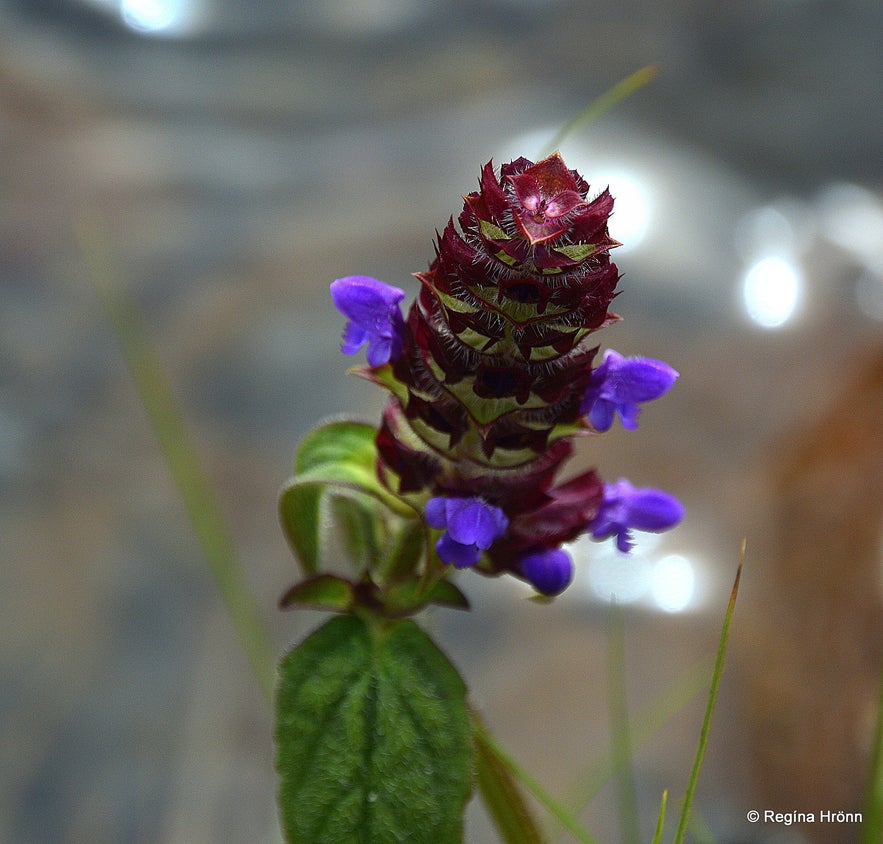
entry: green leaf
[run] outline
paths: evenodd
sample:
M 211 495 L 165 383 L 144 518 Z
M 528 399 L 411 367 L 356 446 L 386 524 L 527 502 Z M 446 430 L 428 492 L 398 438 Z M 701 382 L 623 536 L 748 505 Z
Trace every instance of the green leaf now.
M 334 617 L 281 660 L 276 711 L 276 763 L 280 778 L 279 802 L 286 840 L 300 844 L 336 844 L 404 841 L 431 844 L 452 844 L 461 840 L 463 808 L 471 787 L 472 746 L 463 680 L 429 638 L 410 620 L 372 627 L 354 614 Z
M 315 574 L 319 570 L 323 549 L 328 533 L 343 540 L 347 554 L 355 566 L 371 563 L 377 554 L 375 529 L 379 511 L 413 519 L 416 514 L 412 507 L 381 484 L 376 473 L 377 454 L 374 439 L 377 430 L 368 424 L 344 420 L 337 420 L 317 427 L 304 438 L 296 456 L 294 477 L 287 482 L 281 491 L 279 505 L 280 520 L 286 536 L 307 575 Z M 340 498 L 348 499 L 346 505 L 340 503 Z M 344 515 L 343 528 L 338 520 Z M 339 500 L 330 505 L 331 498 Z M 363 529 L 370 522 L 372 528 Z
M 663 790 L 661 798 L 659 814 L 658 813 L 657 823 L 653 839 L 651 844 L 661 844 L 662 835 L 664 828 L 665 817 L 667 805 L 668 792 L 667 790 Z
M 296 474 L 304 474 L 314 469 L 340 463 L 345 463 L 354 468 L 360 468 L 370 475 L 376 455 L 374 447 L 375 428 L 369 424 L 345 419 L 336 419 L 320 425 L 308 432 L 301 442 L 296 455 L 294 469 Z

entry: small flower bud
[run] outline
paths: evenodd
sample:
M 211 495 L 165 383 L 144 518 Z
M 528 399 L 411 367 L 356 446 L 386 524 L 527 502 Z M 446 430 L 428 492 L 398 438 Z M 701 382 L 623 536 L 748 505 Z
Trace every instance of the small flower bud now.
M 527 554 L 520 559 L 519 569 L 524 578 L 539 592 L 546 595 L 554 595 L 560 593 L 570 583 L 573 573 L 573 566 L 570 556 L 563 550 L 557 549 L 540 550 L 536 552 Z

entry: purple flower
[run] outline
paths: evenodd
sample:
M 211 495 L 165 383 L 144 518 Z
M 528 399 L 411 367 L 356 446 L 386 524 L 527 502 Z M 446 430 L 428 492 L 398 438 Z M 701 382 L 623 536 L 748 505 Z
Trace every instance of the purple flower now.
M 603 500 L 597 515 L 587 527 L 594 539 L 601 540 L 616 536 L 617 549 L 628 554 L 633 544 L 630 529 L 658 532 L 671 528 L 683 519 L 685 510 L 680 501 L 669 493 L 653 488 L 635 488 L 627 479 L 621 479 L 614 483 L 605 484 Z
M 373 278 L 362 276 L 350 276 L 335 280 L 329 287 L 335 307 L 349 319 L 343 333 L 342 353 L 353 354 L 367 342 L 367 361 L 372 366 L 380 366 L 399 357 L 403 348 L 404 323 L 399 305 L 405 295 L 404 291 Z
M 657 399 L 671 388 L 678 376 L 674 369 L 662 361 L 640 357 L 625 357 L 612 350 L 608 350 L 601 365 L 593 372 L 581 405 L 581 412 L 587 414 L 590 422 L 597 431 L 604 432 L 610 428 L 618 410 L 624 428 L 631 430 L 637 428 L 637 420 L 640 410 L 637 403 Z
M 548 595 L 555 595 L 561 592 L 570 583 L 573 573 L 573 566 L 570 556 L 564 551 L 560 549 L 545 549 L 524 555 L 519 562 L 519 569 L 524 578 L 534 586 L 538 592 Z
M 496 539 L 502 536 L 508 526 L 508 519 L 500 508 L 488 504 L 479 497 L 461 498 L 433 497 L 426 504 L 426 519 L 429 525 L 438 529 L 448 528 L 437 542 L 436 548 L 442 560 L 459 568 L 470 567 L 477 563 L 483 551 L 490 547 Z

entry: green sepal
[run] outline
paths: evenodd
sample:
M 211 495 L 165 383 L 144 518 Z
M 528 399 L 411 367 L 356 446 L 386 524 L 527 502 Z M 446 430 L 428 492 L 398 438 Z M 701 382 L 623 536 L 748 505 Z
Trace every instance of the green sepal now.
M 284 657 L 280 665 L 276 701 L 276 765 L 280 778 L 278 798 L 284 835 L 293 844 L 337 844 L 402 841 L 430 844 L 454 844 L 462 839 L 462 812 L 471 789 L 473 749 L 463 681 L 447 659 L 421 629 L 410 621 L 370 624 L 353 614 L 334 617 Z
M 462 591 L 448 579 L 439 580 L 424 592 L 423 578 L 415 577 L 391 585 L 385 590 L 384 599 L 385 612 L 389 616 L 404 616 L 412 614 L 428 604 L 439 605 L 454 609 L 468 610 L 470 606 L 468 600 Z
M 397 521 L 391 534 L 391 539 L 376 567 L 375 578 L 380 582 L 394 581 L 415 571 L 419 563 L 425 559 L 427 544 L 426 528 L 423 521 L 416 519 L 408 520 L 402 519 Z
M 281 489 L 279 504 L 280 520 L 285 534 L 305 573 L 311 575 L 318 573 L 327 546 L 342 543 L 342 552 L 356 569 L 375 564 L 382 553 L 383 537 L 377 535 L 380 526 L 402 518 L 412 520 L 419 516 L 412 506 L 382 485 L 376 474 L 377 453 L 374 439 L 377 430 L 368 424 L 345 420 L 335 420 L 313 429 L 302 442 L 295 460 L 295 474 Z
M 356 594 L 354 584 L 344 578 L 328 574 L 320 574 L 302 581 L 289 588 L 279 600 L 279 609 L 286 609 L 296 607 L 318 609 L 332 611 L 345 611 L 352 608 Z

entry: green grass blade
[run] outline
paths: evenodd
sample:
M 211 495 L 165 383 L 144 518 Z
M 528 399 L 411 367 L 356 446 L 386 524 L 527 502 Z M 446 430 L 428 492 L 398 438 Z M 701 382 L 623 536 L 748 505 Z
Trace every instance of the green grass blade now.
M 613 86 L 592 102 L 559 130 L 542 153 L 541 157 L 545 157 L 555 152 L 566 139 L 608 111 L 652 81 L 659 74 L 659 68 L 652 64 L 644 67 L 633 73 Z
M 77 234 L 92 279 L 100 295 L 111 325 L 117 337 L 137 391 L 145 409 L 190 521 L 260 687 L 269 701 L 272 697 L 275 659 L 272 643 L 249 589 L 223 515 L 196 450 L 189 436 L 169 383 L 147 335 L 136 306 L 119 281 L 119 276 L 112 268 L 111 253 L 104 240 L 101 228 L 96 221 L 84 218 L 78 221 Z
M 860 844 L 876 844 L 883 841 L 883 675 L 881 675 L 877 716 L 877 720 L 866 795 L 862 815 L 863 823 Z
M 545 840 L 530 811 L 513 777 L 509 767 L 497 753 L 487 738 L 486 728 L 476 729 L 476 724 L 481 723 L 474 712 L 472 716 L 476 763 L 476 781 L 481 798 L 497 829 L 502 841 L 506 844 L 544 844 Z
M 711 660 L 704 661 L 683 672 L 636 715 L 632 719 L 632 738 L 633 750 L 639 748 L 702 691 L 706 688 L 708 676 L 712 665 Z M 581 810 L 588 805 L 619 770 L 622 761 L 616 758 L 612 750 L 593 762 L 580 778 L 567 804 L 573 812 Z
M 674 840 L 674 844 L 683 844 L 690 819 L 690 815 L 697 785 L 707 746 L 712 720 L 722 676 L 731 625 L 739 588 L 744 561 L 746 544 L 743 540 L 738 567 L 723 624 L 705 713 L 700 733 L 700 737 L 683 802 Z
M 557 821 L 561 826 L 567 830 L 582 844 L 598 844 L 597 840 L 584 830 L 567 809 L 557 801 L 529 774 L 509 756 L 483 726 L 477 717 L 473 715 L 473 728 L 476 741 L 482 748 L 482 752 L 492 755 L 499 766 L 522 785 Z
M 694 807 L 691 813 L 688 828 L 694 844 L 716 844 L 716 839 L 709 826 L 696 807 Z
M 627 705 L 625 641 L 622 609 L 614 602 L 610 603 L 607 642 L 607 696 L 609 724 L 612 739 L 613 755 L 615 770 L 615 791 L 620 824 L 621 839 L 624 844 L 638 844 L 640 837 L 637 791 L 635 783 L 631 736 Z
M 662 794 L 659 813 L 656 827 L 653 839 L 652 840 L 652 844 L 660 844 L 663 831 L 667 805 L 668 791 L 666 788 Z

